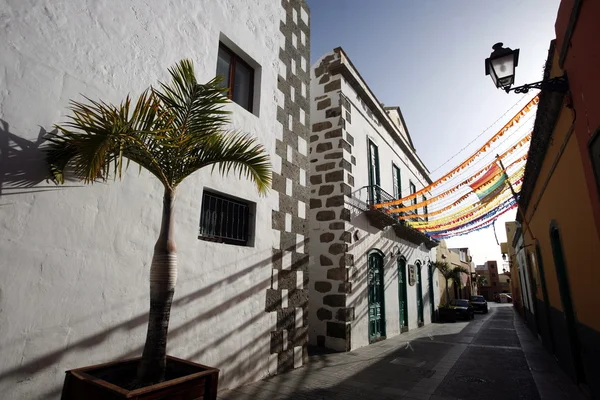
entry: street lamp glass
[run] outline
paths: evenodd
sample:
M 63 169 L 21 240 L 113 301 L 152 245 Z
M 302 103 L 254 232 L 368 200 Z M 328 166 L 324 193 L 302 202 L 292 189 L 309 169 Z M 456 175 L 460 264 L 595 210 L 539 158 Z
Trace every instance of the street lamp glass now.
M 490 55 L 490 57 L 485 60 L 486 75 L 490 75 L 496 87 L 506 89 L 510 87 L 515 81 L 515 68 L 518 64 L 519 49 L 513 50 L 509 48 L 504 48 L 502 43 L 498 43 L 493 46 L 494 51 Z
M 490 59 L 492 74 L 492 78 L 494 82 L 498 88 L 503 88 L 511 86 L 514 83 L 515 71 L 514 54 L 510 54 L 505 56 L 494 59 Z

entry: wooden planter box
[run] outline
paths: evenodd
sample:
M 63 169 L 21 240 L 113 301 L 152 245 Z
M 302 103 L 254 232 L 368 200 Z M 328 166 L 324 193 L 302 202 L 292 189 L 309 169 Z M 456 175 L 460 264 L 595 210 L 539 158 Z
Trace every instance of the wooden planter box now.
M 167 355 L 167 364 L 166 381 L 158 384 L 133 390 L 129 390 L 124 388 L 136 375 L 139 358 L 91 366 L 67 371 L 62 393 L 61 400 L 115 400 L 119 399 L 154 400 L 216 400 L 219 370 L 173 357 Z

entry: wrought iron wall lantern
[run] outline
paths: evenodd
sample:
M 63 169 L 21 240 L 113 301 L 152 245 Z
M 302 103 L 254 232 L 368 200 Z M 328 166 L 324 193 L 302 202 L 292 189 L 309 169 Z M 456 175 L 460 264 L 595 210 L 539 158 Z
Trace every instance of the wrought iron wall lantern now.
M 509 48 L 504 48 L 501 42 L 493 46 L 493 51 L 485 61 L 485 69 L 486 75 L 490 75 L 496 87 L 505 90 L 508 94 L 511 90 L 517 93 L 526 93 L 531 89 L 536 89 L 557 92 L 566 92 L 568 89 L 568 83 L 566 75 L 524 85 L 512 88 L 515 80 L 515 69 L 518 65 L 519 55 L 519 49 L 513 50 Z

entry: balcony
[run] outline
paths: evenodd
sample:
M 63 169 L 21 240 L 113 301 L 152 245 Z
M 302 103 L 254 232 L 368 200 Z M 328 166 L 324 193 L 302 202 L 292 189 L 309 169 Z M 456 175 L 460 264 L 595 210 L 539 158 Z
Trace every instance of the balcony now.
M 386 192 L 378 186 L 365 186 L 355 191 L 352 195 L 351 204 L 357 208 L 364 212 L 371 225 L 382 230 L 388 227 L 393 227 L 397 237 L 416 244 L 424 243 L 427 248 L 430 249 L 438 245 L 437 241 L 431 239 L 423 233 L 407 225 L 405 220 L 400 220 L 399 217 L 409 215 L 415 212 L 401 213 L 390 213 L 391 209 L 403 207 L 403 204 L 379 208 L 373 208 L 374 204 L 396 200 L 393 196 Z M 416 217 L 411 220 L 420 221 L 423 219 Z

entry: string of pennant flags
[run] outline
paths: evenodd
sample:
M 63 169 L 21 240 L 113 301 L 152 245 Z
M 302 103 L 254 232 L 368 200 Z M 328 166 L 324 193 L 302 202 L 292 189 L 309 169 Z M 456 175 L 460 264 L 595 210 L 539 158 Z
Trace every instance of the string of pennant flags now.
M 495 134 L 469 157 L 443 176 L 424 188 L 400 199 L 374 204 L 373 208 L 392 215 L 413 228 L 436 240 L 465 235 L 490 227 L 498 217 L 517 207 L 517 195 L 523 181 L 528 148 L 531 142 L 532 132 L 527 133 L 524 137 L 520 138 L 493 160 L 450 188 L 442 189 L 443 184 L 453 181 L 479 158 L 489 152 L 495 142 L 517 124 L 537 105 L 539 99 L 536 95 L 524 106 Z M 440 192 L 426 199 L 422 195 L 431 193 L 435 189 Z M 457 207 L 465 202 L 470 204 Z M 429 205 L 435 210 L 428 211 Z M 417 201 L 420 195 L 423 201 Z M 422 209 L 424 213 L 417 213 Z

